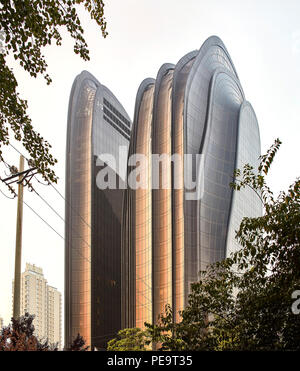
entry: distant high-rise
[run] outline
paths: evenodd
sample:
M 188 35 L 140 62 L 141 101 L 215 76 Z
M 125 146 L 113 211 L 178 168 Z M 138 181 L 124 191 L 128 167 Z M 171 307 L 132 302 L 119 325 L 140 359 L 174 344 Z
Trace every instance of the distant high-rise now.
M 47 288 L 47 337 L 50 344 L 54 344 L 58 343 L 59 348 L 63 347 L 62 346 L 62 336 L 61 331 L 62 333 L 61 314 L 62 309 L 61 306 L 61 293 L 54 287 L 48 285 Z
M 126 173 L 127 152 L 131 130 L 131 121 L 125 110 L 114 95 L 106 87 L 102 85 L 88 72 L 84 71 L 76 77 L 71 92 L 69 104 L 66 163 L 66 225 L 65 262 L 65 345 L 69 345 L 79 332 L 91 348 L 104 348 L 108 340 L 114 337 L 121 327 L 121 235 L 123 196 L 124 191 L 122 187 Z M 114 177 L 119 189 L 106 189 L 97 183 L 98 175 L 101 169 L 106 169 L 108 177 Z M 103 154 L 108 154 L 117 161 L 113 164 L 107 164 L 104 158 L 100 159 Z
M 21 277 L 21 306 L 20 311 L 21 315 L 28 313 L 35 316 L 33 323 L 35 328 L 34 334 L 41 340 L 45 340 L 48 339 L 49 344 L 58 344 L 58 347 L 61 348 L 61 293 L 55 288 L 47 284 L 47 281 L 44 276 L 42 268 L 27 263 L 26 268 Z
M 199 50 L 186 54 L 176 65 L 164 64 L 160 69 L 156 79 L 147 79 L 142 82 L 137 93 L 129 156 L 136 154 L 145 154 L 147 162 L 144 166 L 149 184 L 153 185 L 154 169 L 154 155 L 166 156 L 164 163 L 159 169 L 159 177 L 164 179 L 159 188 L 127 188 L 124 202 L 122 275 L 122 327 L 143 327 L 145 322 L 156 322 L 159 314 L 163 313 L 166 303 L 173 307 L 175 321 L 179 319 L 178 312 L 186 306 L 191 283 L 199 280 L 199 272 L 209 264 L 223 259 L 238 247 L 234 233 L 243 217 L 260 216 L 262 211 L 260 198 L 250 188 L 236 193 L 229 187 L 235 169 L 249 163 L 256 169 L 260 152 L 260 140 L 258 124 L 253 108 L 246 100 L 236 71 L 228 52 L 223 43 L 218 37 L 210 37 Z M 192 188 L 185 182 L 190 178 L 196 182 Z M 176 167 L 171 158 L 175 154 L 179 160 Z M 128 174 L 132 171 L 129 165 Z

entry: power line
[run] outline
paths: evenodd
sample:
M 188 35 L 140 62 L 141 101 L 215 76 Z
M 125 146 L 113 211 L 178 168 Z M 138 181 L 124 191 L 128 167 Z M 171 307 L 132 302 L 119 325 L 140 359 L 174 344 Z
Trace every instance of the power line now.
M 65 241 L 65 238 L 53 227 L 42 217 L 25 201 L 23 199 L 23 203 L 37 216 L 53 231 L 62 239 Z M 49 203 L 45 200 L 34 190 L 34 191 L 55 213 L 57 215 L 64 221 L 64 220 Z M 87 260 L 90 264 L 91 262 L 91 261 L 83 255 L 80 253 L 78 247 L 77 249 L 75 248 L 74 250 L 83 258 Z M 90 248 L 92 247 L 80 236 L 77 236 L 82 239 L 85 244 Z M 0 191 L 5 197 L 9 199 L 14 199 L 7 196 L 0 190 Z M 71 246 L 73 248 L 72 243 Z
M 71 210 L 74 211 L 74 208 L 72 206 L 63 196 L 51 182 L 50 185 L 60 196 L 68 205 L 69 207 L 70 205 Z M 78 211 L 75 210 L 75 212 L 87 226 L 91 229 L 91 227 L 86 221 L 78 212 Z
M 27 156 L 25 156 L 17 149 L 10 143 L 9 144 L 14 150 L 15 148 L 15 152 L 16 151 L 28 161 L 29 160 L 25 157 Z
M 6 195 L 5 194 L 1 189 L 0 192 L 7 198 L 13 200 L 11 199 L 15 199 L 15 195 L 14 197 L 10 197 Z
M 53 212 L 61 219 L 67 224 L 66 222 L 56 211 L 39 193 L 34 190 L 35 193 L 46 203 L 48 207 L 50 207 Z M 147 297 L 144 293 L 143 291 L 138 291 L 137 293 L 142 295 L 149 303 L 150 304 L 144 304 L 140 302 L 138 303 L 143 306 L 152 305 L 152 300 Z M 152 290 L 148 283 L 141 277 L 139 277 L 136 279 L 143 281 L 146 286 L 147 287 L 151 290 Z M 79 236 L 91 249 L 91 247 L 79 234 L 78 238 Z
M 68 224 L 62 216 L 46 201 L 38 192 L 33 189 L 33 190 L 37 195 L 37 196 L 41 198 L 44 203 L 62 220 L 67 226 Z M 79 237 L 90 249 L 91 247 L 91 246 L 83 237 L 78 234 L 77 233 L 77 237 Z M 90 260 L 86 258 L 82 255 L 86 260 L 90 262 Z M 74 230 L 72 227 L 72 232 L 74 232 Z M 64 240 L 66 239 L 63 236 Z M 72 244 L 71 245 L 73 248 Z M 76 250 L 75 248 L 74 250 Z
M 61 216 L 39 193 L 34 190 L 34 191 L 46 204 L 58 217 L 66 223 L 66 222 L 62 216 L 61 218 Z M 138 301 L 139 304 L 146 307 L 146 306 L 151 305 L 152 305 L 152 300 L 147 297 L 142 291 L 138 291 L 139 294 L 143 295 L 145 299 L 149 302 L 148 304 L 144 304 Z M 147 287 L 151 290 L 151 288 L 147 283 L 142 277 L 137 278 L 141 280 L 142 280 Z M 90 244 L 83 239 L 82 236 L 78 235 L 78 237 L 82 239 L 84 243 L 86 243 L 88 247 L 92 248 L 91 247 Z M 58 235 L 63 238 L 65 240 L 60 234 Z M 52 230 L 53 228 L 49 225 Z M 33 212 L 37 213 L 33 210 L 32 208 Z M 89 262 L 91 261 L 89 260 L 88 260 Z M 46 223 L 48 224 L 47 221 Z M 56 230 L 55 232 L 57 233 Z M 83 257 L 85 258 L 84 255 Z
M 65 238 L 58 232 L 43 218 L 30 206 L 23 200 L 23 202 L 27 207 L 31 209 L 33 213 L 37 215 L 43 222 L 61 238 L 65 241 Z M 32 189 L 54 213 L 66 224 L 66 222 L 64 218 L 44 199 L 35 189 L 31 186 Z M 17 149 L 10 143 L 9 144 L 10 146 L 28 161 L 29 161 L 27 157 L 25 156 Z M 90 244 L 83 239 L 82 236 L 78 235 L 79 239 L 80 237 L 84 243 L 90 248 L 91 248 Z M 80 255 L 90 263 L 91 263 L 91 261 L 80 253 L 79 252 Z M 53 187 L 60 195 L 63 199 L 63 197 L 58 190 L 54 187 Z M 6 196 L 1 190 L 1 192 L 5 197 L 9 198 L 10 197 Z M 78 252 L 78 248 L 74 249 Z M 83 219 L 80 215 L 81 219 Z M 52 185 L 51 182 L 50 185 Z M 73 248 L 72 244 L 71 245 Z
M 63 240 L 65 241 L 65 238 L 53 227 L 42 217 L 25 201 L 23 199 L 23 203 L 40 219 L 55 233 Z M 140 290 L 139 294 L 142 294 L 149 303 L 147 304 L 141 303 L 137 298 L 137 304 L 141 305 L 147 308 L 148 310 L 150 305 L 152 305 L 152 301 L 142 292 Z M 49 203 L 45 200 L 35 191 L 36 194 L 54 211 L 56 215 L 57 215 L 63 220 L 64 220 Z M 91 263 L 91 261 L 80 253 L 78 249 L 74 249 L 81 257 L 85 259 L 90 263 Z M 140 278 L 150 289 L 150 287 L 140 276 L 139 280 Z M 89 246 L 87 247 L 92 247 L 86 242 L 83 238 L 83 242 L 84 242 Z M 4 196 L 9 198 L 10 197 L 6 196 L 0 189 L 0 191 Z M 109 336 L 107 334 L 102 336 L 101 337 Z M 82 239 L 81 235 L 79 237 Z
M 68 205 L 69 207 L 70 205 L 71 210 L 75 212 L 87 226 L 91 229 L 91 227 L 86 221 L 80 214 L 77 210 L 74 210 L 74 209 L 70 203 L 64 197 L 54 185 L 50 182 L 47 184 L 42 183 L 41 181 L 37 179 L 35 175 L 34 176 L 34 177 L 40 184 L 45 185 L 50 185 L 59 195 Z M 25 156 L 16 148 L 10 143 L 8 144 L 17 152 L 24 157 L 27 161 L 28 163 L 29 159 Z
M 58 232 L 44 219 L 29 205 L 23 200 L 23 203 L 29 208 L 50 228 L 61 238 L 64 240 L 66 239 Z M 150 302 L 147 304 L 142 303 L 137 299 L 138 304 L 143 306 L 148 310 L 150 305 L 151 306 L 152 306 L 152 302 L 151 299 L 147 298 L 142 292 L 137 292 L 140 293 Z M 36 191 L 35 193 L 39 196 L 40 196 L 55 213 L 62 219 L 62 217 L 39 195 Z M 116 335 L 113 333 L 109 333 L 111 334 L 107 334 L 100 336 L 93 337 L 95 338 L 99 338 L 99 337 L 103 338 L 110 335 Z M 91 263 L 91 261 L 85 257 L 80 253 L 81 257 L 82 257 Z M 91 247 L 84 239 L 83 241 L 90 247 Z M 75 250 L 78 252 L 78 250 L 74 249 Z M 83 237 L 78 236 L 81 238 Z M 146 281 L 145 284 L 147 285 Z
M 50 228 L 61 238 L 64 240 L 66 239 L 58 232 L 43 218 L 28 204 L 23 200 L 23 203 L 36 215 Z
M 64 223 L 66 223 L 64 218 L 48 203 L 35 189 L 33 189 L 34 193 L 50 208 Z
M 23 200 L 23 203 L 36 215 L 52 230 L 61 238 L 65 241 L 65 238 L 58 232 L 57 232 L 55 228 L 54 228 L 43 218 L 29 205 Z M 83 258 L 87 260 L 90 264 L 91 262 L 91 261 L 80 253 L 78 249 L 78 248 L 73 249 Z M 88 244 L 85 240 L 84 242 L 87 244 Z M 88 245 L 89 247 L 91 246 L 89 245 Z M 71 246 L 73 247 L 72 244 Z
M 31 186 L 32 189 L 51 210 L 67 225 L 68 225 L 65 220 L 48 202 L 32 187 Z M 23 201 L 43 222 L 47 224 L 49 228 L 50 228 L 60 237 L 65 241 L 65 238 L 59 233 L 45 220 L 35 211 L 28 205 Z M 27 160 L 28 163 L 29 159 L 25 156 L 16 148 L 10 143 L 8 144 L 17 152 Z M 61 197 L 64 200 L 68 203 L 59 191 L 54 187 L 52 183 L 49 183 L 54 189 Z M 83 237 L 79 235 L 77 235 L 90 249 L 91 245 L 86 241 L 85 241 Z M 81 215 L 77 212 L 77 214 L 84 222 L 90 229 L 92 227 L 85 221 Z M 90 263 L 91 263 L 91 261 L 80 253 L 80 255 Z M 34 177 L 39 183 L 43 184 L 37 179 L 34 175 Z M 77 248 L 73 249 L 78 252 L 78 248 L 76 249 Z M 72 206 L 70 204 L 70 206 L 73 210 Z M 73 248 L 72 243 L 71 246 Z
M 23 203 L 37 216 L 52 230 L 62 239 L 65 241 L 65 238 L 58 232 L 43 218 L 29 205 L 23 200 Z M 67 224 L 65 220 L 47 201 L 32 187 L 33 190 L 52 211 L 66 224 Z M 59 195 L 64 201 L 68 203 L 72 210 L 73 212 L 74 210 L 73 208 L 70 204 L 63 196 L 55 186 L 51 183 L 45 184 L 41 182 L 34 175 L 34 177 L 40 184 L 45 185 L 50 185 Z M 138 304 L 146 307 L 151 304 L 152 301 L 141 291 L 140 290 L 139 294 L 142 294 L 149 303 L 148 304 L 144 304 L 138 301 Z M 25 156 L 10 143 L 8 144 L 27 160 L 27 162 L 29 161 Z M 88 227 L 91 228 L 91 227 L 80 214 L 76 211 L 77 214 Z M 91 261 L 80 253 L 79 253 L 78 248 L 76 249 L 77 248 L 73 249 L 81 255 L 80 256 L 87 260 L 90 264 L 92 262 Z M 79 238 L 90 248 L 91 248 L 90 244 L 86 241 L 84 240 L 82 236 L 78 235 Z M 138 277 L 138 279 L 142 280 L 146 286 L 150 289 L 152 289 L 151 288 L 142 277 Z M 1 193 L 6 197 L 11 199 L 11 198 L 7 196 L 0 190 Z M 72 249 L 73 247 L 71 243 Z

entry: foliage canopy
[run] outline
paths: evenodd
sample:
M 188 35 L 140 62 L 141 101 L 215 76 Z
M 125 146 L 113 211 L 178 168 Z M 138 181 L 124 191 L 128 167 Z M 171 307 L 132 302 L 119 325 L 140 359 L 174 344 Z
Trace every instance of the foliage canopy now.
M 11 318 L 11 322 L 12 321 L 10 325 L 3 328 L 0 332 L 0 351 L 58 351 L 58 344 L 49 344 L 48 341 L 49 340 L 41 341 L 34 335 L 35 328 L 33 324 L 35 316 L 28 313 L 26 313 L 18 319 Z M 79 333 L 73 341 L 69 348 L 63 350 L 70 351 L 87 351 L 89 347 L 85 345 L 85 341 Z
M 146 351 L 150 343 L 151 339 L 147 331 L 144 331 L 139 328 L 130 328 L 128 329 L 123 329 L 118 332 L 118 337 L 109 341 L 107 348 L 108 351 Z
M 12 317 L 12 323 L 8 326 L 3 328 L 0 332 L 0 351 L 43 351 L 58 350 L 55 344 L 49 346 L 48 341 L 40 342 L 34 334 L 34 329 L 35 329 L 33 324 L 34 316 L 27 313 L 23 316 L 22 316 L 17 320 Z
M 234 189 L 239 190 L 244 187 L 250 187 L 261 197 L 265 215 L 255 218 L 244 217 L 235 236 L 242 248 L 228 258 L 207 267 L 207 271 L 201 272 L 201 280 L 192 285 L 188 306 L 181 312 L 181 322 L 173 324 L 172 307 L 167 306 L 165 314 L 161 316 L 158 326 L 147 324 L 152 334 L 153 340 L 160 343 L 163 350 L 300 350 L 300 315 L 295 315 L 292 310 L 293 300 L 293 292 L 300 288 L 300 207 L 299 178 L 290 186 L 287 192 L 281 192 L 276 199 L 266 183 L 265 177 L 268 172 L 281 143 L 278 138 L 265 155 L 261 157 L 257 175 L 251 165 L 245 165 L 242 171 L 235 171 L 236 180 L 231 185 Z
M 30 118 L 27 114 L 27 101 L 21 98 L 17 91 L 18 83 L 13 71 L 7 63 L 9 57 L 13 57 L 30 76 L 35 77 L 41 74 L 49 85 L 52 81 L 47 72 L 47 64 L 41 49 L 54 42 L 59 47 L 62 43 L 61 29 L 65 28 L 74 41 L 74 52 L 85 60 L 89 60 L 89 53 L 88 46 L 83 36 L 84 32 L 77 11 L 79 6 L 83 6 L 89 13 L 91 18 L 100 27 L 103 37 L 107 36 L 104 14 L 104 5 L 103 0 L 0 0 L 0 34 L 1 38 L 0 63 L 0 160 L 10 166 L 5 160 L 3 152 L 3 146 L 8 145 L 13 137 L 21 142 L 45 180 L 49 182 L 56 182 L 57 178 L 52 168 L 57 161 L 50 152 L 51 145 L 34 129 Z

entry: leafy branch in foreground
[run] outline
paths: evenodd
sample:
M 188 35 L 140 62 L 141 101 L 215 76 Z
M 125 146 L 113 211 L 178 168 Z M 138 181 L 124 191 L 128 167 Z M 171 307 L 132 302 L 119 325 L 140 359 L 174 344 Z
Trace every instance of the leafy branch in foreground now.
M 107 350 L 110 351 L 146 351 L 151 341 L 149 333 L 138 328 L 132 328 L 128 329 L 119 330 L 117 338 L 113 339 L 108 342 Z
M 78 6 L 82 6 L 89 12 L 91 19 L 95 21 L 100 28 L 103 38 L 107 36 L 104 14 L 104 4 L 102 0 L 60 0 L 56 1 L 38 0 L 0 0 L 0 32 L 2 43 L 0 54 L 0 160 L 10 166 L 5 160 L 3 152 L 3 146 L 8 145 L 13 137 L 22 144 L 29 154 L 35 166 L 47 182 L 56 182 L 57 178 L 52 168 L 57 161 L 50 153 L 51 145 L 38 133 L 34 129 L 30 118 L 27 114 L 28 102 L 22 99 L 17 91 L 18 83 L 13 71 L 7 64 L 7 57 L 12 56 L 33 78 L 41 74 L 49 85 L 52 81 L 47 72 L 47 64 L 41 48 L 55 42 L 58 47 L 62 44 L 61 28 L 65 28 L 74 41 L 74 52 L 85 60 L 89 60 L 89 53 L 88 46 L 83 36 L 84 32 L 77 11 Z

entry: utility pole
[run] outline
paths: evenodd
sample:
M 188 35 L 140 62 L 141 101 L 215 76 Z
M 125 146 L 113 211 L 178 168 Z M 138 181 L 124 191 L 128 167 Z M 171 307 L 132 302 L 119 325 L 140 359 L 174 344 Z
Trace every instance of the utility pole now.
M 15 258 L 14 286 L 13 295 L 13 318 L 18 319 L 20 316 L 20 307 L 21 285 L 21 263 L 22 241 L 22 231 L 23 209 L 23 189 L 25 185 L 31 186 L 30 183 L 31 179 L 38 173 L 37 167 L 33 167 L 28 169 L 24 172 L 24 158 L 21 154 L 20 158 L 19 171 L 13 167 L 10 168 L 12 175 L 4 179 L 0 179 L 7 186 L 8 186 L 16 197 L 16 193 L 10 184 L 18 183 L 18 199 L 17 214 L 16 235 Z
M 23 209 L 23 178 L 20 174 L 18 184 L 18 198 L 17 213 L 16 236 L 15 259 L 14 285 L 13 302 L 13 318 L 18 319 L 20 316 L 20 307 L 21 285 L 21 263 L 22 241 L 22 231 Z M 20 158 L 19 173 L 22 173 L 24 170 L 24 158 L 21 154 Z

